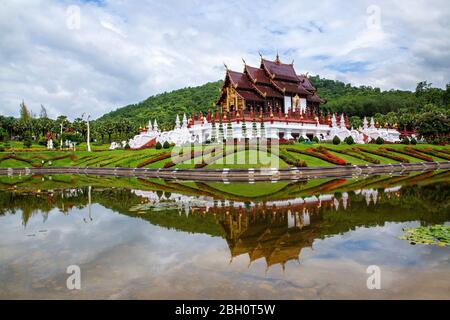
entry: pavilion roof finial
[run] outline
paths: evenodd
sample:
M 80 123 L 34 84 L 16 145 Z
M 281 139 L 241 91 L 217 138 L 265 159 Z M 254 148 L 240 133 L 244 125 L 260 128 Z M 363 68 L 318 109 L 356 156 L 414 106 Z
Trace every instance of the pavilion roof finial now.
M 260 51 L 258 52 L 261 59 L 263 59 L 263 56 L 261 52 Z
M 244 64 L 245 66 L 246 64 L 246 62 L 243 57 L 242 60 Z
M 279 53 L 277 49 L 276 58 L 275 62 L 277 63 L 280 63 Z
M 228 71 L 229 69 L 226 63 L 225 62 L 223 63 L 226 70 Z

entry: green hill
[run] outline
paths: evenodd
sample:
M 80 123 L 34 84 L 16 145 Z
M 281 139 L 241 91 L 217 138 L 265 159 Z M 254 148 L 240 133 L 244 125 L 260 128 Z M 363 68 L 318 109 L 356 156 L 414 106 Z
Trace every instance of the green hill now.
M 375 116 L 375 119 L 381 123 L 388 122 L 392 124 L 396 123 L 410 127 L 414 126 L 414 118 L 423 113 L 423 106 L 430 103 L 448 111 L 450 96 L 450 84 L 445 90 L 432 87 L 427 81 L 418 83 L 416 92 L 396 90 L 382 91 L 378 88 L 367 86 L 356 87 L 340 81 L 325 79 L 317 75 L 310 76 L 310 80 L 317 89 L 320 96 L 328 102 L 321 107 L 325 111 L 344 113 L 353 118 L 350 123 L 357 128 L 361 123 L 361 118 L 365 116 Z M 98 119 L 99 123 L 105 120 L 112 121 L 120 121 L 127 118 L 134 126 L 145 125 L 149 119 L 156 118 L 161 128 L 166 129 L 172 128 L 176 115 L 185 113 L 189 116 L 193 111 L 197 114 L 200 110 L 205 114 L 209 109 L 213 109 L 213 103 L 217 100 L 223 81 L 215 81 L 196 87 L 189 87 L 152 96 L 141 102 L 123 107 L 104 115 Z
M 208 109 L 212 109 L 213 104 L 217 100 L 223 81 L 212 82 L 196 87 L 189 87 L 159 94 L 148 98 L 144 101 L 117 109 L 102 116 L 97 120 L 116 120 L 122 118 L 128 118 L 134 123 L 146 124 L 148 120 L 156 118 L 159 125 L 163 128 L 167 126 L 172 127 L 175 120 L 176 114 L 182 115 L 184 112 L 188 116 L 193 112 L 197 113 L 200 111 L 206 113 Z

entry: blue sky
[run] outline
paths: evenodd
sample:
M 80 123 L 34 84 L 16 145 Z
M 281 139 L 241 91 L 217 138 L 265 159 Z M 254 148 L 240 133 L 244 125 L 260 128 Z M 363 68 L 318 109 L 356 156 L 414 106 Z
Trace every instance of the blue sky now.
M 306 72 L 359 85 L 371 85 L 386 89 L 414 89 L 417 82 L 427 80 L 440 88 L 450 81 L 450 5 L 445 0 L 423 1 L 304 1 L 132 1 L 114 0 L 94 1 L 5 0 L 0 3 L 0 113 L 17 116 L 19 104 L 23 99 L 33 111 L 38 112 L 42 103 L 51 115 L 68 114 L 72 119 L 87 111 L 95 117 L 121 106 L 140 101 L 153 94 L 187 86 L 193 86 L 223 78 L 223 62 L 233 69 L 242 70 L 242 57 L 250 64 L 259 65 L 259 52 L 272 59 L 278 50 L 283 61 L 295 61 L 295 68 L 300 73 Z

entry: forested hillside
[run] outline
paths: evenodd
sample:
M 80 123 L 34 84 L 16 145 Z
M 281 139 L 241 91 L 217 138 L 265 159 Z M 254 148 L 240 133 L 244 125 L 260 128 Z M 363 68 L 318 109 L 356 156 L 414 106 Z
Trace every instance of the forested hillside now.
M 157 119 L 160 126 L 170 128 L 174 123 L 176 114 L 182 115 L 184 112 L 188 116 L 193 112 L 197 113 L 200 111 L 205 112 L 213 106 L 218 97 L 223 81 L 207 83 L 197 87 L 189 87 L 152 96 L 141 102 L 123 107 L 102 116 L 99 120 L 116 120 L 122 118 L 127 118 L 136 123 L 146 124 L 149 119 Z

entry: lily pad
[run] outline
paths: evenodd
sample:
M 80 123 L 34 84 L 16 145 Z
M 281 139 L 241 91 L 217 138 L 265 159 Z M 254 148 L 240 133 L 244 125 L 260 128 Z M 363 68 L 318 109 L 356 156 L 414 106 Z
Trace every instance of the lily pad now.
M 404 228 L 403 230 L 405 233 L 400 239 L 409 241 L 412 245 L 418 244 L 422 244 L 444 246 L 450 246 L 450 226 L 438 225 L 423 227 L 411 228 Z

